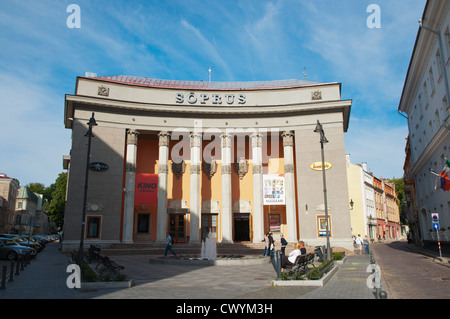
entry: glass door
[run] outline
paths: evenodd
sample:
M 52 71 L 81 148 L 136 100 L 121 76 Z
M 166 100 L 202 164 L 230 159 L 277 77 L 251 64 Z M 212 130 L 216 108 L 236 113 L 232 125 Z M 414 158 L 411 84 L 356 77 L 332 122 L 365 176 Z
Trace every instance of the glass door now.
M 174 237 L 174 241 L 178 243 L 184 242 L 186 241 L 185 224 L 185 215 L 183 214 L 170 214 L 169 217 L 169 231 Z

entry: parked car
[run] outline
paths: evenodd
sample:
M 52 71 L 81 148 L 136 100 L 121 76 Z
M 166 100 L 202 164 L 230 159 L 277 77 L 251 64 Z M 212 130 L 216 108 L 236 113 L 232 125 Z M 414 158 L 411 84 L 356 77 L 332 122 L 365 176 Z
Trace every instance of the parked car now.
M 43 246 L 33 240 L 29 240 L 29 238 L 25 236 L 17 234 L 0 234 L 0 237 L 7 238 L 11 239 L 17 242 L 18 244 L 29 247 L 34 249 L 38 252 L 39 252 L 46 246 Z
M 0 258 L 3 259 L 7 259 L 12 261 L 16 260 L 20 256 L 24 256 L 28 253 L 30 253 L 31 257 L 35 257 L 37 253 L 35 249 L 25 246 L 19 244 L 15 241 L 9 238 L 0 238 Z

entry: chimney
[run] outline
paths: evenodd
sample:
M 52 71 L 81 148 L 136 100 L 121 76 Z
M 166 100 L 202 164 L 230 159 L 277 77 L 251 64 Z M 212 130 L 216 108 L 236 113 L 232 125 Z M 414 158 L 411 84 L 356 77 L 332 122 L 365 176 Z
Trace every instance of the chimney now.
M 362 165 L 363 170 L 366 172 L 367 172 L 367 162 L 363 162 Z

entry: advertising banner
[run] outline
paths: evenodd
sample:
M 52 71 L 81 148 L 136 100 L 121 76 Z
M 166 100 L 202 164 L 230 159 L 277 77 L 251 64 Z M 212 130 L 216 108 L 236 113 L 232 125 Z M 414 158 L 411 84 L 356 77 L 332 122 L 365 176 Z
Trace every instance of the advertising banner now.
M 140 174 L 136 174 L 135 195 L 135 205 L 157 205 L 158 181 L 158 174 Z
M 264 205 L 285 205 L 285 188 L 284 175 L 268 174 L 263 176 L 263 187 Z

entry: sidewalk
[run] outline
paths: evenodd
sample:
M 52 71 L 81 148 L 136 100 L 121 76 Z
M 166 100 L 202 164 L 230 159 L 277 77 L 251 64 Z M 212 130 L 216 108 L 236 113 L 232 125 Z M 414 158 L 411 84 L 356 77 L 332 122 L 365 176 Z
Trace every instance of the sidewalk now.
M 348 256 L 344 264 L 337 267 L 340 267 L 324 287 L 271 287 L 271 280 L 277 278 L 272 265 L 268 262 L 260 265 L 236 266 L 187 266 L 150 264 L 148 256 L 140 255 L 110 256 L 113 260 L 126 267 L 124 273 L 136 282 L 132 288 L 112 289 L 69 289 L 65 283 L 69 275 L 66 271 L 68 264 L 68 258 L 58 250 L 58 243 L 48 245 L 18 276 L 14 276 L 14 282 L 6 282 L 6 289 L 0 291 L 0 299 L 153 299 L 306 299 L 328 299 L 332 298 L 347 299 L 375 299 L 374 290 L 367 287 L 369 255 Z

